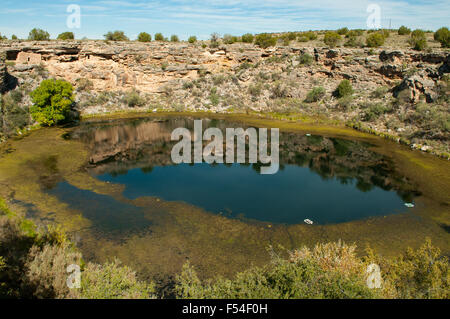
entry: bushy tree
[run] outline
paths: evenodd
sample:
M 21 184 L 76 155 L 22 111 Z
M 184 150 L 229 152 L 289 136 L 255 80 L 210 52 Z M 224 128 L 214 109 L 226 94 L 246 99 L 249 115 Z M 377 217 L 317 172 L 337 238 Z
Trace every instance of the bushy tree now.
M 137 40 L 140 42 L 150 42 L 152 39 L 151 35 L 145 32 L 140 32 L 142 33 L 139 33 Z
M 415 29 L 411 34 L 411 36 L 409 40 L 409 43 L 415 51 L 416 50 L 421 51 L 427 48 L 428 45 L 427 44 L 426 35 L 424 31 L 419 29 Z
M 371 33 L 371 34 L 367 36 L 366 41 L 367 46 L 370 47 L 379 47 L 383 45 L 385 41 L 385 37 L 380 33 Z
M 405 26 L 401 26 L 398 30 L 398 34 L 401 35 L 409 35 L 411 33 L 411 29 L 410 29 Z
M 19 38 L 17 36 L 13 34 L 11 37 L 12 40 L 16 40 Z
M 112 32 L 111 31 L 104 35 L 105 39 L 108 41 L 129 41 L 128 37 L 127 37 L 123 31 L 117 31 L 119 30 Z
M 156 33 L 155 36 L 155 41 L 164 41 L 164 37 L 162 33 Z
M 59 40 L 73 40 L 75 39 L 74 34 L 73 32 L 64 32 L 60 34 L 59 34 L 57 38 Z
M 188 38 L 188 42 L 192 44 L 196 42 L 197 42 L 197 37 L 195 36 L 191 36 Z
M 318 102 L 320 100 L 325 96 L 326 92 L 324 88 L 322 87 L 316 87 L 309 91 L 308 93 L 306 99 L 305 97 L 305 102 L 308 103 Z
M 353 94 L 353 89 L 351 84 L 349 80 L 342 80 L 338 86 L 335 91 L 335 96 L 338 96 L 336 97 L 341 98 Z
M 242 42 L 247 43 L 253 43 L 254 39 L 254 36 L 252 34 L 248 33 L 247 33 L 243 35 L 242 34 L 241 40 L 242 38 Z
M 315 32 L 311 31 L 308 31 L 303 33 L 299 36 L 304 36 L 308 38 L 310 40 L 315 40 L 319 37 L 318 36 Z
M 324 38 L 324 43 L 330 47 L 335 47 L 339 42 L 341 40 L 341 36 L 336 32 L 332 31 L 329 31 L 325 33 Z
M 170 41 L 173 42 L 179 42 L 179 37 L 176 35 L 171 35 Z
M 225 34 L 223 37 L 223 42 L 226 44 L 232 44 L 237 42 L 238 40 L 239 39 L 235 36 L 229 34 Z
M 50 34 L 42 29 L 34 28 L 29 33 L 28 39 L 30 40 L 39 41 L 46 41 L 50 39 Z
M 49 79 L 42 81 L 40 85 L 33 91 L 30 94 L 33 104 L 30 108 L 30 111 L 33 119 L 42 125 L 46 126 L 50 126 L 66 120 L 74 103 L 75 97 L 73 93 L 73 88 L 71 84 L 62 80 Z
M 448 28 L 446 27 L 442 27 L 435 32 L 434 36 L 434 40 L 435 40 L 441 43 L 441 46 L 445 48 L 450 48 L 450 32 Z
M 345 27 L 338 29 L 337 32 L 339 35 L 346 35 L 349 31 L 350 30 L 346 27 Z
M 261 33 L 263 34 L 258 34 L 255 38 L 255 44 L 259 46 L 264 49 L 273 46 L 275 46 L 277 42 L 277 38 L 267 33 Z

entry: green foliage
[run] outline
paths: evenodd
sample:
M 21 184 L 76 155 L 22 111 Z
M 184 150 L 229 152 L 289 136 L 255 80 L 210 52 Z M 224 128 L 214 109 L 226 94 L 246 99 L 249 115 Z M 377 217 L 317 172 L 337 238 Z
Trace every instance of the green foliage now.
M 325 96 L 326 92 L 324 88 L 322 87 L 316 87 L 309 91 L 305 99 L 305 102 L 308 103 L 318 102 L 320 100 Z
M 415 51 L 416 50 L 421 51 L 427 48 L 428 47 L 427 43 L 426 36 L 425 32 L 422 30 L 416 29 L 418 30 L 414 30 L 411 34 L 411 38 L 409 39 L 409 43 Z
M 197 42 L 197 37 L 195 36 L 191 36 L 188 38 L 188 42 L 192 44 Z
M 30 40 L 39 41 L 46 41 L 50 39 L 50 34 L 42 29 L 34 28 L 29 33 L 28 39 Z
M 272 35 L 267 33 L 264 33 L 256 35 L 255 40 L 255 44 L 264 49 L 273 46 L 275 46 L 277 42 L 277 38 L 272 36 Z
M 232 44 L 238 42 L 238 38 L 235 36 L 229 34 L 225 34 L 223 37 L 223 43 L 228 44 Z
M 162 33 L 156 33 L 155 36 L 155 41 L 164 41 L 164 37 Z
M 249 86 L 248 91 L 253 97 L 257 97 L 261 95 L 263 88 L 263 87 L 261 83 L 257 83 L 253 85 L 251 85 Z
M 364 30 L 360 29 L 353 29 L 355 30 L 351 30 L 346 34 L 346 38 L 361 36 L 364 34 Z
M 348 39 L 344 44 L 345 47 L 362 47 L 364 43 L 355 36 L 352 36 L 348 38 Z
M 74 40 L 75 38 L 74 33 L 72 32 L 64 32 L 60 34 L 59 34 L 57 38 L 59 40 Z
M 150 34 L 145 32 L 140 32 L 142 33 L 139 33 L 137 40 L 140 42 L 151 42 L 152 38 Z
M 126 266 L 122 266 L 118 260 L 114 260 L 113 262 L 101 265 L 89 263 L 84 270 L 81 277 L 81 286 L 79 294 L 81 298 L 86 299 L 145 299 L 154 298 L 155 289 L 153 285 L 138 281 L 135 272 Z
M 442 27 L 435 32 L 434 36 L 434 40 L 435 40 L 441 43 L 441 46 L 444 48 L 450 48 L 450 32 L 448 28 L 446 27 Z
M 179 37 L 176 35 L 171 35 L 170 41 L 173 42 L 179 42 Z
M 398 34 L 401 35 L 409 35 L 411 33 L 411 29 L 410 29 L 405 26 L 401 26 L 398 30 Z
M 119 30 L 112 32 L 111 31 L 104 35 L 106 41 L 129 41 L 128 37 L 127 37 L 123 31 L 117 31 Z
M 329 31 L 325 33 L 324 38 L 324 43 L 330 47 L 334 47 L 338 44 L 341 39 L 341 37 L 337 32 L 331 31 Z
M 33 119 L 42 125 L 49 126 L 56 124 L 65 120 L 68 116 L 75 99 L 72 85 L 66 81 L 50 79 L 41 82 L 40 86 L 30 93 L 33 104 L 30 109 Z
M 23 98 L 23 93 L 19 90 L 15 90 L 1 96 L 0 97 L 0 118 L 2 119 L 0 128 L 0 132 L 1 132 L 6 136 L 10 136 L 14 134 L 18 130 L 22 129 L 27 126 L 30 122 L 30 116 L 29 111 L 27 107 L 22 107 L 20 104 Z
M 123 100 L 125 104 L 129 107 L 131 107 L 142 106 L 144 103 L 145 105 L 145 100 L 142 98 L 141 97 L 137 91 L 133 90 L 126 94 Z
M 299 59 L 300 64 L 303 65 L 309 66 L 313 63 L 314 59 L 310 54 L 306 53 L 305 53 L 301 55 Z
M 353 93 L 353 89 L 351 84 L 349 80 L 342 80 L 335 91 L 335 97 L 336 95 L 339 99 L 340 98 L 354 94 Z
M 366 41 L 367 46 L 370 47 L 379 47 L 383 45 L 385 41 L 385 37 L 380 33 L 371 33 L 371 34 L 367 36 Z
M 384 86 L 380 86 L 382 87 L 379 87 L 371 93 L 370 97 L 375 98 L 384 98 L 388 91 L 388 88 Z
M 253 43 L 254 39 L 254 38 L 253 34 L 247 33 L 243 35 L 242 34 L 241 40 L 242 38 L 242 42 L 247 43 Z
M 300 35 L 306 37 L 310 40 L 315 40 L 319 37 L 318 36 L 315 32 L 311 31 L 308 31 L 303 33 Z
M 379 296 L 379 291 L 368 288 L 365 282 L 363 267 L 362 263 L 356 258 L 353 246 L 331 243 L 333 244 L 317 245 L 312 251 L 305 247 L 300 250 L 292 252 L 287 260 L 272 253 L 272 264 L 261 268 L 256 267 L 237 274 L 234 279 L 225 279 L 220 277 L 214 281 L 202 283 L 193 268 L 188 264 L 183 267 L 182 272 L 177 278 L 176 290 L 178 297 L 190 299 L 216 298 L 225 299 L 305 299 L 309 298 L 320 299 L 375 298 Z
M 383 114 L 391 111 L 393 109 L 392 108 L 381 103 L 377 103 L 375 104 L 369 104 L 368 108 L 363 112 L 362 116 L 362 120 L 365 121 L 369 122 L 373 121 L 377 119 Z
M 13 34 L 11 37 L 12 40 L 18 40 L 18 37 L 17 36 Z
M 210 39 L 210 47 L 213 48 L 217 48 L 219 46 L 219 42 L 220 36 L 218 33 L 212 33 Z
M 339 35 L 346 35 L 349 31 L 350 30 L 346 27 L 345 27 L 338 29 L 337 32 Z

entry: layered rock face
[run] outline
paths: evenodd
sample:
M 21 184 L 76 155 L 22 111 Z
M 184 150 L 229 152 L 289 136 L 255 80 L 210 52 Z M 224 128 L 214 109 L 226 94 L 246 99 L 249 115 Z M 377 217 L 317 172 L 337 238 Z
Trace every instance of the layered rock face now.
M 5 63 L 4 56 L 2 57 L 1 53 L 0 55 L 0 93 L 2 93 L 6 90 L 7 84 L 7 69 Z
M 66 79 L 74 84 L 81 79 L 90 79 L 96 91 L 118 91 L 133 88 L 142 92 L 161 93 L 165 84 L 176 82 L 181 79 L 195 79 L 202 73 L 218 73 L 236 70 L 241 64 L 246 62 L 256 65 L 263 60 L 286 56 L 297 56 L 307 53 L 314 57 L 316 64 L 299 72 L 298 76 L 303 80 L 310 78 L 349 79 L 358 87 L 391 84 L 406 77 L 409 66 L 420 70 L 419 79 L 411 79 L 412 83 L 403 83 L 401 89 L 411 90 L 410 97 L 415 100 L 417 91 L 427 94 L 427 99 L 432 99 L 432 82 L 448 71 L 449 54 L 444 51 L 429 53 L 418 53 L 414 51 L 380 51 L 373 53 L 366 49 L 343 49 L 279 47 L 264 50 L 249 44 L 234 44 L 213 49 L 185 43 L 153 43 L 88 41 L 60 42 L 12 42 L 0 44 L 0 51 L 4 52 L 7 60 L 16 62 L 15 67 L 9 69 L 11 73 L 27 72 L 35 65 L 42 63 L 49 72 L 49 76 Z M 246 72 L 241 72 L 238 79 L 244 84 L 251 78 Z M 293 58 L 286 67 L 296 67 L 300 62 Z

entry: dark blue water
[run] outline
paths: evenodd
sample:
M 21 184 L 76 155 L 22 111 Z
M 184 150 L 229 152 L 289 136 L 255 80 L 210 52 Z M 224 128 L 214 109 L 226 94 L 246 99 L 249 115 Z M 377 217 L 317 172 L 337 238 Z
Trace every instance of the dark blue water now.
M 231 166 L 201 164 L 191 165 L 183 164 L 174 166 L 156 167 L 152 170 L 132 169 L 125 174 L 119 175 L 109 173 L 98 176 L 99 180 L 126 185 L 124 196 L 131 199 L 147 196 L 155 196 L 170 201 L 182 201 L 202 207 L 211 212 L 243 217 L 267 222 L 292 224 L 301 223 L 308 218 L 319 224 L 344 222 L 373 216 L 390 214 L 404 210 L 404 202 L 396 193 L 376 187 L 364 192 L 356 187 L 357 180 L 347 180 L 346 184 L 336 179 L 324 179 L 307 168 L 289 165 L 275 175 L 262 175 L 249 166 L 235 164 Z
M 364 142 L 328 137 L 291 133 L 280 133 L 280 171 L 274 175 L 261 175 L 258 165 L 231 165 L 217 164 L 173 165 L 170 155 L 174 142 L 170 141 L 171 132 L 179 127 L 193 128 L 193 119 L 188 118 L 170 119 L 142 119 L 83 123 L 69 137 L 84 142 L 90 150 L 89 172 L 100 180 L 124 185 L 124 196 L 131 200 L 147 196 L 158 197 L 168 201 L 180 201 L 203 208 L 209 212 L 231 217 L 275 223 L 298 224 L 309 218 L 316 224 L 331 224 L 363 219 L 374 216 L 382 216 L 408 211 L 403 204 L 413 201 L 415 193 L 407 178 L 398 174 L 391 160 L 373 150 L 373 146 Z M 119 228 L 132 229 L 136 226 L 147 224 L 141 210 L 128 202 L 124 204 L 111 197 L 78 190 L 66 183 L 60 183 L 50 192 L 80 211 L 100 227 L 111 229 Z M 218 127 L 223 131 L 228 127 L 240 127 L 243 123 L 231 123 L 226 121 L 203 119 L 204 127 Z

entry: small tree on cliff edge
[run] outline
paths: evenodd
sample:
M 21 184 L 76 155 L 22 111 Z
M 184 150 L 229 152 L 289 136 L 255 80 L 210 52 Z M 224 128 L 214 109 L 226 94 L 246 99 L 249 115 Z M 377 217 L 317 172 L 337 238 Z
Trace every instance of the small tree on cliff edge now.
M 30 40 L 39 41 L 46 41 L 50 39 L 50 34 L 47 32 L 41 29 L 40 29 L 35 28 L 30 31 L 28 39 Z
M 34 120 L 44 126 L 51 126 L 66 120 L 74 103 L 75 97 L 73 93 L 73 88 L 71 84 L 62 80 L 49 79 L 42 81 L 40 85 L 33 91 L 30 94 L 33 104 L 30 108 L 30 112 Z

